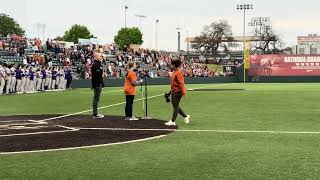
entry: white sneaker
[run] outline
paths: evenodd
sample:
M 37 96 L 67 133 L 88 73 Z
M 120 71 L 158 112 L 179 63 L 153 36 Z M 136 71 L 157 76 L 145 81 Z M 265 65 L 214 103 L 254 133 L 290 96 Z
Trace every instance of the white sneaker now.
M 187 124 L 191 123 L 190 122 L 191 115 L 190 117 L 190 115 L 186 115 L 188 116 L 184 118 L 184 122 Z
M 164 124 L 167 126 L 176 126 L 176 123 L 171 120 L 168 122 Z
M 139 119 L 135 117 L 131 117 L 130 119 L 129 117 L 129 121 L 138 121 Z
M 95 116 L 93 116 L 93 119 L 100 119 L 104 118 L 104 115 L 98 114 Z

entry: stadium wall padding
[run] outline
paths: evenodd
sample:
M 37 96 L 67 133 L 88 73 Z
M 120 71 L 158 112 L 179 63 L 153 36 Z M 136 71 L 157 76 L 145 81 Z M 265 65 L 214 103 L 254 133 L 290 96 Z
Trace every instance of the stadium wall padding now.
M 219 77 L 207 78 L 203 77 L 195 78 L 185 78 L 185 83 L 188 84 L 204 84 L 223 83 L 238 83 L 239 81 L 237 77 L 236 76 L 234 77 Z M 72 88 L 90 88 L 91 86 L 91 80 L 73 80 L 72 84 Z M 123 86 L 124 82 L 124 80 L 122 79 L 105 79 L 104 82 L 106 87 L 119 87 Z M 152 78 L 148 79 L 148 85 L 169 85 L 169 79 L 167 78 Z
M 253 80 L 253 77 L 250 77 L 250 82 L 261 83 L 313 83 L 320 82 L 320 76 L 260 76 L 255 78 L 257 79 L 255 80 Z

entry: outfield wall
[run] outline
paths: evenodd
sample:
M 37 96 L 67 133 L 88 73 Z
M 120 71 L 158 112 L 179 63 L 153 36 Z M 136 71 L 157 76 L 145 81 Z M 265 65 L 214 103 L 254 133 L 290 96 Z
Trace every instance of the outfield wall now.
M 203 77 L 195 78 L 185 78 L 185 83 L 188 84 L 204 84 L 223 83 L 238 83 L 239 81 L 237 77 L 236 76 L 234 77 L 219 77 L 207 78 Z M 91 86 L 91 80 L 73 80 L 72 84 L 72 88 L 90 88 Z M 124 82 L 124 80 L 122 79 L 107 79 L 105 80 L 104 80 L 106 88 L 107 87 L 119 87 L 123 86 Z M 148 79 L 148 85 L 169 85 L 169 79 L 167 78 L 152 78 Z
M 320 82 L 320 76 L 259 76 L 254 79 L 251 76 L 249 79 L 250 82 L 261 83 L 311 83 Z

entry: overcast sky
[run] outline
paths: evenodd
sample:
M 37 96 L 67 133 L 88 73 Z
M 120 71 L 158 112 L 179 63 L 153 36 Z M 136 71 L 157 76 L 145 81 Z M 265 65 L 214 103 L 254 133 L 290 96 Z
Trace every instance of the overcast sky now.
M 182 39 L 184 40 L 187 35 L 186 31 L 189 30 L 189 36 L 194 36 L 199 34 L 204 26 L 220 19 L 228 20 L 232 27 L 233 35 L 242 35 L 243 23 L 243 18 L 242 13 L 236 10 L 236 5 L 246 1 L 228 0 L 167 0 L 1 0 L 0 13 L 5 13 L 16 19 L 26 31 L 28 37 L 36 37 L 38 33 L 37 27 L 37 23 L 46 24 L 46 31 L 45 36 L 51 38 L 58 36 L 62 36 L 66 30 L 76 23 L 86 25 L 94 35 L 101 39 L 105 43 L 109 43 L 113 42 L 113 37 L 120 28 L 124 26 L 124 6 L 128 4 L 128 26 L 139 26 L 139 19 L 133 15 L 138 14 L 142 14 L 148 17 L 143 20 L 142 27 L 145 42 L 142 46 L 150 48 L 155 48 L 155 21 L 159 18 L 158 35 L 158 45 L 159 49 L 170 50 L 177 50 L 177 33 L 176 29 L 178 26 L 182 28 Z M 320 29 L 320 15 L 319 10 L 320 4 L 320 0 L 305 0 L 301 1 L 285 0 L 249 0 L 245 3 L 252 3 L 255 7 L 247 15 L 247 19 L 258 16 L 267 16 L 271 18 L 273 28 L 283 39 L 287 45 L 295 44 L 297 35 L 306 35 L 310 33 L 319 33 Z M 182 48 L 186 49 L 186 43 L 182 42 Z

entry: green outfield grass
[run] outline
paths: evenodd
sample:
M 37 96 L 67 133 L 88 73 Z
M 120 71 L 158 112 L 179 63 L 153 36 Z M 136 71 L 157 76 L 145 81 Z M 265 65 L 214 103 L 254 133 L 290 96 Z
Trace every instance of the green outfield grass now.
M 225 132 L 202 132 L 176 132 L 160 139 L 138 143 L 88 149 L 53 152 L 11 155 L 0 155 L 0 180 L 23 179 L 134 179 L 140 180 L 145 179 L 245 179 L 319 179 L 320 169 L 320 134 L 275 134 L 259 132 L 255 133 Z M 181 106 L 193 117 L 190 125 L 185 125 L 180 117 L 177 121 L 180 130 L 219 130 L 252 131 L 314 132 L 320 132 L 320 84 L 311 84 L 224 84 L 188 85 L 188 88 L 235 89 L 245 89 L 236 91 L 189 92 L 187 97 L 183 99 Z M 77 89 L 73 91 L 0 97 L 0 115 L 35 114 L 67 114 L 91 109 L 92 93 L 90 89 Z M 172 111 L 171 106 L 161 96 L 149 100 L 150 116 L 169 121 Z M 106 106 L 125 101 L 121 88 L 106 88 L 102 94 L 101 105 Z M 99 111 L 106 115 L 123 115 L 124 105 L 119 105 Z M 149 88 L 149 96 L 162 94 L 168 90 L 170 86 L 153 86 Z M 137 101 L 134 106 L 135 116 L 142 116 L 142 101 Z M 140 92 L 135 99 L 141 98 Z

